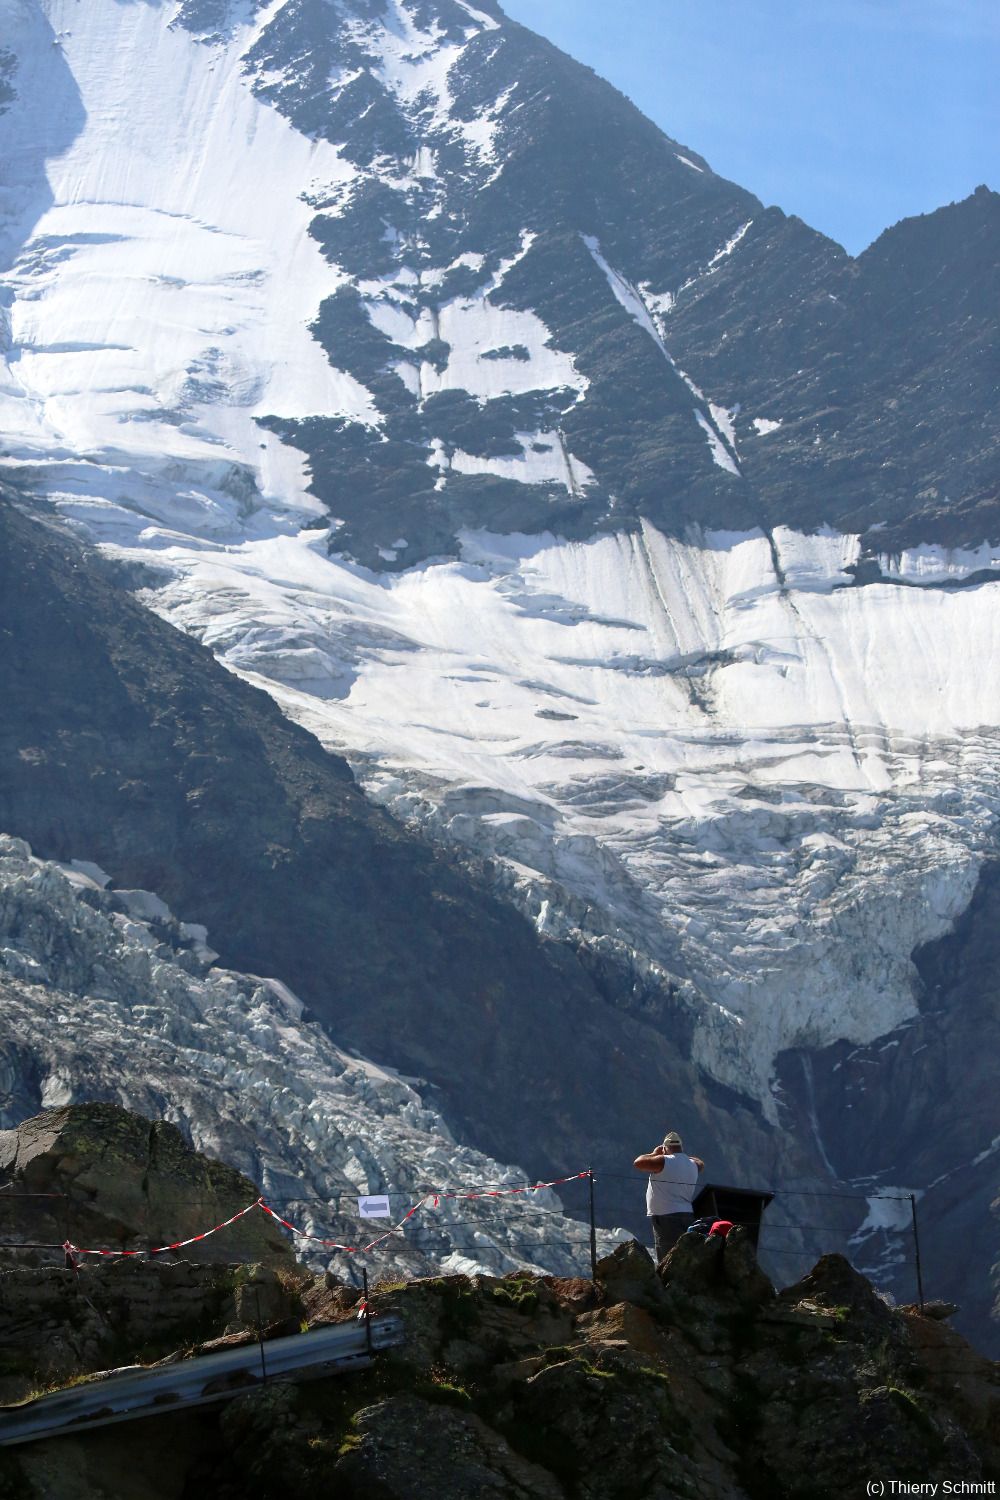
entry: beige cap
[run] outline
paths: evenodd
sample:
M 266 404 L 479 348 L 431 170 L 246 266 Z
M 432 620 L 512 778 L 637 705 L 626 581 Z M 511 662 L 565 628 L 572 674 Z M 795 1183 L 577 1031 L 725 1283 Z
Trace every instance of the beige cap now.
M 682 1146 L 682 1139 L 676 1131 L 670 1131 L 664 1138 L 663 1144 L 666 1146 L 671 1145 Z

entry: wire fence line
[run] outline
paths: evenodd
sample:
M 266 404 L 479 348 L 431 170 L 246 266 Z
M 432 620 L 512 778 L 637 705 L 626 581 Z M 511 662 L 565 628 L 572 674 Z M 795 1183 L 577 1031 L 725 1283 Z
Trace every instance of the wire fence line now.
M 773 1196 L 797 1196 L 842 1199 L 861 1202 L 876 1199 L 888 1201 L 910 1201 L 912 1194 L 895 1192 L 891 1193 L 874 1191 L 862 1192 L 845 1192 L 839 1189 L 806 1189 L 794 1187 L 769 1187 L 758 1189 L 763 1194 L 769 1194 Z M 594 1175 L 597 1182 L 605 1179 L 635 1183 L 646 1174 L 639 1169 L 627 1172 L 594 1168 Z
M 362 1194 L 357 1186 L 338 1188 L 326 1198 L 307 1196 L 259 1199 L 228 1220 L 186 1240 L 146 1249 L 126 1248 L 143 1237 L 137 1232 L 120 1237 L 119 1247 L 85 1252 L 106 1257 L 155 1255 L 177 1250 L 223 1230 L 257 1206 L 296 1237 L 335 1254 L 365 1255 L 391 1243 L 394 1254 L 405 1255 L 407 1247 L 426 1258 L 440 1253 L 454 1228 L 480 1231 L 488 1243 L 452 1246 L 450 1252 L 471 1261 L 488 1258 L 540 1261 L 547 1249 L 569 1250 L 596 1274 L 596 1219 L 593 1187 L 603 1181 L 641 1186 L 644 1172 L 589 1169 L 550 1182 L 512 1181 L 420 1188 L 411 1192 L 391 1187 Z M 85 1206 L 67 1194 L 19 1192 L 13 1183 L 0 1191 L 0 1205 L 29 1204 L 39 1213 L 46 1202 L 52 1205 L 49 1215 L 67 1226 L 64 1243 L 48 1245 L 37 1238 L 0 1240 L 0 1249 L 73 1250 L 71 1230 L 74 1214 Z M 923 1301 L 915 1195 L 793 1187 L 767 1189 L 772 1197 L 844 1200 L 871 1204 L 873 1200 L 907 1202 L 911 1205 L 918 1300 Z M 765 1257 L 793 1257 L 804 1263 L 815 1253 L 805 1246 L 770 1245 L 772 1233 L 845 1238 L 834 1226 L 785 1219 L 763 1221 L 734 1219 L 757 1228 L 766 1236 Z M 392 1225 L 368 1245 L 344 1243 L 346 1239 L 362 1240 L 374 1225 L 368 1215 L 359 1235 L 359 1216 L 339 1209 L 343 1201 L 376 1196 L 412 1205 L 399 1223 Z M 144 1206 L 150 1216 L 160 1214 L 167 1205 L 192 1209 L 203 1205 L 218 1209 L 219 1195 L 178 1191 L 153 1194 Z M 590 1203 L 558 1210 L 530 1202 L 528 1194 L 561 1188 L 561 1196 L 569 1197 L 574 1186 L 587 1183 Z M 551 1220 L 579 1224 L 579 1235 L 546 1233 Z M 288 1215 L 305 1215 L 309 1228 L 301 1229 L 275 1208 L 280 1201 Z M 421 1208 L 435 1214 L 432 1222 L 412 1218 Z M 9 1219 L 2 1213 L 0 1227 L 10 1235 Z M 315 1231 L 336 1225 L 343 1235 Z

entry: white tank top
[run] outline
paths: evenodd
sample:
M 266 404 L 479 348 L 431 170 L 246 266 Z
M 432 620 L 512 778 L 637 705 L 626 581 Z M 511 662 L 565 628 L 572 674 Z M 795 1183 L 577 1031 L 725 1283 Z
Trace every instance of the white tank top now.
M 662 1173 L 650 1173 L 647 1188 L 647 1216 L 685 1213 L 691 1214 L 699 1173 L 698 1167 L 691 1157 L 679 1152 L 665 1157 Z

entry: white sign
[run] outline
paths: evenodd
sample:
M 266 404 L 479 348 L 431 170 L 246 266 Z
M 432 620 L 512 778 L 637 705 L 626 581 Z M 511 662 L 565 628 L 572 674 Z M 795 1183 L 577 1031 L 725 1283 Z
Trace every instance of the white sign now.
M 358 1206 L 359 1214 L 362 1219 L 375 1219 L 391 1217 L 388 1196 L 366 1196 L 358 1198 Z

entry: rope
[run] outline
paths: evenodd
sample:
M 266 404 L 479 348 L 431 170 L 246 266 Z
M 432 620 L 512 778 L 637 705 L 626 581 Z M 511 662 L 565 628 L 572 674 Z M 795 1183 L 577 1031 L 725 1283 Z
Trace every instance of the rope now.
M 404 1225 L 427 1204 L 437 1208 L 443 1200 L 493 1199 L 543 1190 L 589 1177 L 589 1170 L 558 1179 L 506 1189 L 496 1189 L 465 1192 L 430 1191 L 414 1203 L 400 1221 L 365 1245 L 351 1246 L 338 1241 L 310 1234 L 283 1217 L 261 1197 L 221 1223 L 196 1235 L 163 1246 L 134 1250 L 80 1247 L 67 1239 L 62 1248 L 70 1255 L 91 1255 L 112 1258 L 151 1256 L 177 1250 L 201 1241 L 236 1222 L 257 1208 L 299 1238 L 344 1254 L 367 1254 L 403 1229 Z
M 106 1257 L 135 1257 L 160 1254 L 179 1249 L 203 1240 L 238 1221 L 263 1204 L 259 1199 L 226 1220 L 199 1234 L 162 1246 L 142 1250 L 94 1249 L 80 1247 L 68 1240 L 64 1242 L 62 1249 L 73 1255 L 94 1255 Z

